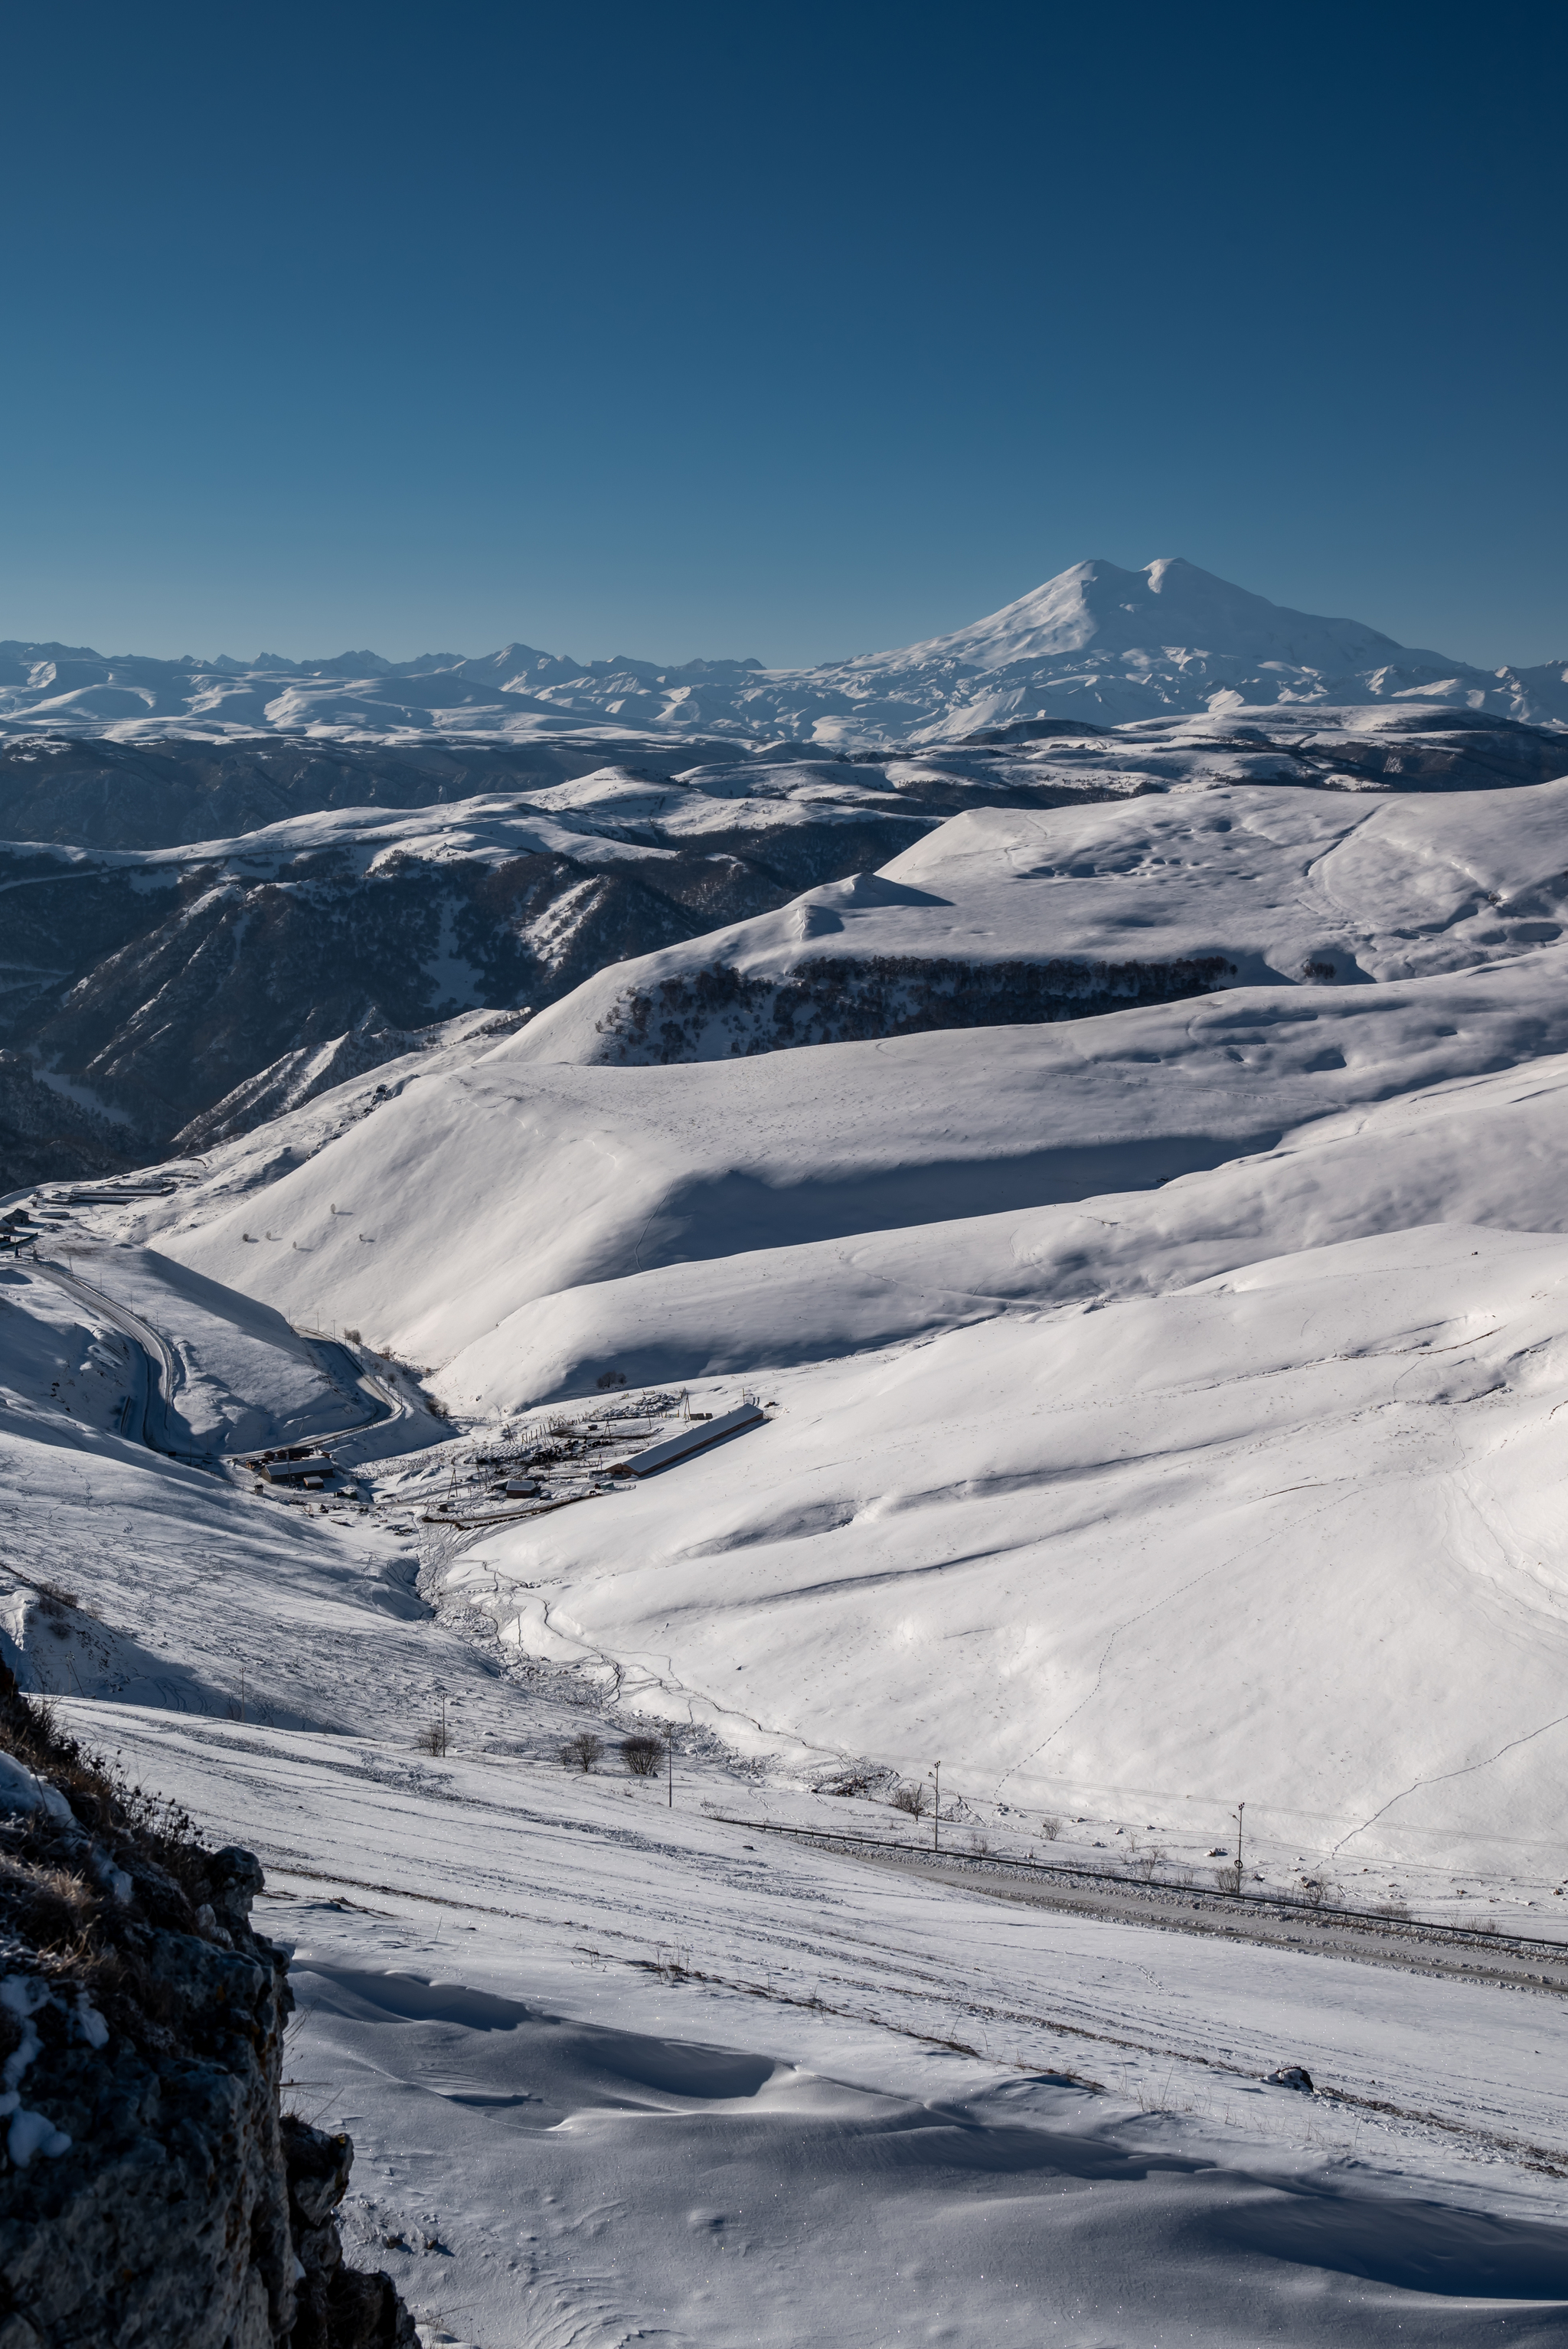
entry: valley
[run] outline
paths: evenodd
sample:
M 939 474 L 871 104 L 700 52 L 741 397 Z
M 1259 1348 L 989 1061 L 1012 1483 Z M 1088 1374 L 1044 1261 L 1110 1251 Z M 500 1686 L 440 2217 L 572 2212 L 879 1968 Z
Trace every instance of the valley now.
M 0 1200 L 0 1656 L 27 1693 L 267 1871 L 258 1921 L 294 1948 L 290 2094 L 360 2148 L 345 2239 L 398 2283 L 429 2344 L 958 2341 L 1392 2343 L 1556 2339 L 1568 2296 L 1568 2149 L 1554 2085 L 1568 1984 L 1568 739 L 1546 686 L 1401 683 L 1428 657 L 1172 569 L 1085 565 L 975 629 L 829 681 L 706 663 L 701 677 L 481 663 L 132 676 L 28 668 L 0 768 L 18 835 L 5 851 L 6 1189 Z M 1159 715 L 1121 715 L 1153 598 L 1225 623 L 1177 689 L 1141 662 Z

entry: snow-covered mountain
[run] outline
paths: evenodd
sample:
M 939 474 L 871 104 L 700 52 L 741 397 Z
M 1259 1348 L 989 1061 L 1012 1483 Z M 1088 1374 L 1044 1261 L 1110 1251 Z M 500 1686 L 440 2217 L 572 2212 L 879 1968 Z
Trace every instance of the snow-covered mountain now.
M 696 660 L 675 667 L 622 656 L 584 665 L 519 643 L 473 659 L 443 653 L 397 665 L 366 652 L 304 661 L 118 657 L 56 644 L 0 643 L 0 732 L 106 735 L 129 743 L 174 736 L 219 740 L 275 732 L 347 741 L 492 740 L 518 743 L 588 728 L 610 736 L 710 737 L 755 749 L 781 744 L 836 747 L 955 742 L 985 729 L 1059 718 L 1109 727 L 1163 715 L 1298 706 L 1450 706 L 1537 724 L 1568 725 L 1568 664 L 1485 670 L 1438 652 L 1404 647 L 1368 626 L 1281 607 L 1175 557 L 1132 572 L 1103 561 L 1082 562 L 985 619 L 913 646 L 799 670 L 767 669 L 755 660 Z

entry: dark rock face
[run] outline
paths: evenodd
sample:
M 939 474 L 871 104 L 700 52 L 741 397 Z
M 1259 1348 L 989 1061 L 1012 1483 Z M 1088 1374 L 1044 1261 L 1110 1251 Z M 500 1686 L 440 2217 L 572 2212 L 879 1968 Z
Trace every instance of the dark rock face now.
M 604 1040 L 599 1058 L 614 1063 L 650 1064 L 753 1054 L 816 1044 L 894 1037 L 946 1029 L 1054 1022 L 1208 993 L 1235 976 L 1235 966 L 1218 955 L 1163 963 L 1089 963 L 1056 958 L 973 963 L 941 957 L 817 956 L 803 960 L 780 978 L 752 978 L 722 962 L 659 981 L 652 989 L 624 995 L 597 1026 Z
M 0 1676 L 0 2349 L 101 2349 L 106 2343 L 177 2344 L 187 2349 L 340 2349 L 412 2343 L 413 2327 L 387 2278 L 354 2277 L 342 2269 L 335 2220 L 353 2147 L 279 2123 L 284 2025 L 292 2006 L 284 1954 L 252 1929 L 249 1913 L 263 1874 L 249 1852 L 200 1847 L 181 1817 L 119 1785 L 23 1699 L 7 1671 Z
M 294 2250 L 303 2273 L 296 2283 L 295 2311 L 288 2349 L 407 2349 L 418 2340 L 413 2322 L 387 2275 L 358 2271 L 344 2266 L 335 2213 L 349 2183 L 354 2145 L 346 2134 L 324 2133 L 294 2116 L 284 2116 L 282 2130 Z

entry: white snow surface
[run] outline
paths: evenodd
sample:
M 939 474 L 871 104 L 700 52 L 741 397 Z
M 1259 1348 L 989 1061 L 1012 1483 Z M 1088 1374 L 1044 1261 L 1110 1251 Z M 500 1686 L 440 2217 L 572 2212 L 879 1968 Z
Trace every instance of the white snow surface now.
M 717 967 L 773 985 L 840 957 L 920 967 L 1059 961 L 1086 966 L 1085 981 L 1130 992 L 1152 967 L 1206 963 L 1211 985 L 1401 979 L 1477 966 L 1561 939 L 1568 908 L 1568 780 L 1519 790 L 1352 799 L 1316 790 L 1228 788 L 1039 812 L 981 807 L 954 816 L 881 869 L 810 890 L 774 912 L 603 970 L 542 1014 L 513 1049 L 526 1061 L 718 1059 L 769 1047 L 769 1009 L 719 1000 L 696 1016 L 691 1041 L 663 1042 L 666 991 Z M 639 999 L 654 1007 L 643 1024 L 633 1014 Z
M 586 665 L 518 644 L 474 659 L 438 654 L 397 666 L 364 652 L 317 661 L 121 658 L 60 645 L 0 643 L 0 730 L 15 734 L 102 733 L 124 740 L 297 732 L 382 740 L 482 736 L 516 741 L 558 732 L 729 738 L 747 745 L 953 741 L 983 728 L 1053 715 L 1115 726 L 1171 714 L 1338 705 L 1452 706 L 1547 724 L 1568 723 L 1568 668 L 1561 662 L 1487 671 L 1437 652 L 1405 647 L 1364 624 L 1297 613 L 1222 580 L 1181 558 L 1163 558 L 1134 571 L 1101 560 L 1078 564 L 984 620 L 910 647 L 789 671 L 727 658 L 668 667 L 621 656 Z
M 810 1852 L 705 1814 L 792 1811 L 683 1761 L 671 1811 L 662 1787 L 561 1775 L 538 1734 L 571 1713 L 536 1696 L 529 1741 L 509 1751 L 487 1740 L 484 1697 L 454 1695 L 455 1750 L 432 1762 L 365 1733 L 332 1740 L 71 1702 L 72 1723 L 119 1744 L 135 1769 L 262 1854 L 270 1883 L 259 1921 L 292 1942 L 300 2015 L 288 2065 L 301 2110 L 353 2136 L 357 2155 L 344 2230 L 350 2259 L 391 2271 L 434 2343 L 734 2344 L 1038 2342 L 1073 2344 L 1364 2344 L 1557 2339 L 1568 2291 L 1568 2211 L 1559 2177 L 1553 1999 L 1015 1907 Z M 1306 2064 L 1320 2092 L 1310 2098 L 1264 2084 L 1282 2060 Z

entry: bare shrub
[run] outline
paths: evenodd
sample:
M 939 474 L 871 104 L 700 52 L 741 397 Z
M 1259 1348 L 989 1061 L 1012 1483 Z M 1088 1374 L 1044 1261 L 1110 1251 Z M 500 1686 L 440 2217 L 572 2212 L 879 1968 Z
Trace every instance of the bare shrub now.
M 629 1772 L 636 1777 L 648 1778 L 657 1775 L 664 1755 L 664 1747 L 661 1739 L 650 1734 L 641 1733 L 630 1735 L 621 1741 L 620 1752 Z
M 1048 1842 L 1054 1842 L 1059 1837 L 1063 1823 L 1059 1816 L 1047 1815 L 1042 1817 L 1040 1829 L 1043 1838 Z
M 1145 1884 L 1151 1883 L 1155 1877 L 1167 1862 L 1168 1855 L 1161 1847 L 1154 1847 L 1144 1848 L 1137 1852 L 1130 1863 L 1129 1873 Z
M 614 1370 L 608 1370 L 600 1375 L 595 1381 L 596 1388 L 601 1391 L 606 1391 L 626 1387 L 628 1381 L 624 1375 Z
M 100 1902 L 82 1877 L 63 1868 L 0 1857 L 0 1899 L 5 1903 L 8 1925 L 22 1931 L 40 1950 L 55 1955 L 78 1945 L 90 1928 Z
M 590 1773 L 604 1751 L 602 1739 L 592 1731 L 580 1731 L 564 1741 L 560 1749 L 560 1757 L 562 1766 L 578 1768 L 585 1774 Z
M 902 1785 L 895 1789 L 891 1797 L 891 1807 L 918 1821 L 929 1807 L 930 1796 L 924 1785 L 917 1782 Z
M 1315 1909 L 1322 1907 L 1327 1898 L 1329 1888 L 1325 1879 L 1305 1878 L 1301 1880 L 1300 1897 L 1308 1907 Z
M 1222 1893 L 1239 1894 L 1242 1888 L 1243 1868 L 1238 1862 L 1233 1860 L 1225 1866 L 1213 1871 L 1216 1887 Z
M 444 1718 L 435 1718 L 420 1731 L 417 1742 L 418 1751 L 436 1757 L 445 1756 L 449 1749 L 449 1733 Z
M 850 1768 L 819 1783 L 812 1790 L 820 1795 L 846 1798 L 863 1797 L 870 1792 L 874 1782 L 872 1774 Z
M 967 1843 L 972 1855 L 978 1857 L 988 1856 L 990 1851 L 989 1838 L 982 1828 L 972 1828 L 967 1835 Z

